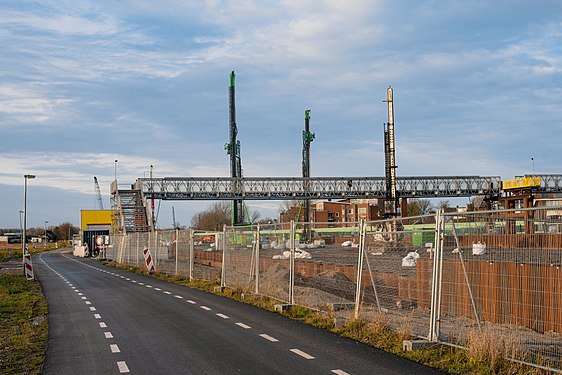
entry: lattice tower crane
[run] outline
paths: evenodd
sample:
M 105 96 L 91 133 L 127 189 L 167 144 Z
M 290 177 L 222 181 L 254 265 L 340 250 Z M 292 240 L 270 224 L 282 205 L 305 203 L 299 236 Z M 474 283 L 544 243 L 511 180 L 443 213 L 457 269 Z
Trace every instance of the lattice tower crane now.
M 98 207 L 100 210 L 104 210 L 103 203 L 103 201 L 101 195 L 99 184 L 96 176 L 94 176 L 94 183 Z

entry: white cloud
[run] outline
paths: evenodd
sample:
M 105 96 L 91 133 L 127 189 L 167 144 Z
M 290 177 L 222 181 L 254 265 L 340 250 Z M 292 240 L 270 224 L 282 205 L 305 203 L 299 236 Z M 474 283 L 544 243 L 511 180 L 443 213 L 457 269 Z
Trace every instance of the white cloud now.
M 12 126 L 14 123 L 31 124 L 42 124 L 62 116 L 72 104 L 73 100 L 66 98 L 58 98 L 47 95 L 32 86 L 23 84 L 25 85 L 4 85 L 0 86 L 0 116 L 4 116 L 4 120 L 0 123 L 0 127 Z

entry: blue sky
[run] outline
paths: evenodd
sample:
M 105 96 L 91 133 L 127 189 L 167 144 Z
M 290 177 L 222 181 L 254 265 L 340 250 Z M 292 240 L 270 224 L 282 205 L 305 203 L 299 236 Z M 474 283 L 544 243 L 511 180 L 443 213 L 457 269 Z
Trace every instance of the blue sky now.
M 70 221 L 78 225 L 80 209 L 95 209 L 93 175 L 99 178 L 105 205 L 109 207 L 109 185 L 114 176 L 115 158 L 119 183 L 129 184 L 146 175 L 152 163 L 155 177 L 178 176 L 229 176 L 229 162 L 222 146 L 228 141 L 228 77 L 231 70 L 236 71 L 238 137 L 242 145 L 242 162 L 245 176 L 299 176 L 301 172 L 301 139 L 304 109 L 311 108 L 311 130 L 317 134 L 312 146 L 311 172 L 313 176 L 384 176 L 383 124 L 386 120 L 386 89 L 390 84 L 394 89 L 398 176 L 457 175 L 500 176 L 504 179 L 533 172 L 532 157 L 537 173 L 562 173 L 560 154 L 562 135 L 562 2 L 558 1 L 326 1 L 288 0 L 275 2 L 252 0 L 228 1 L 141 0 L 129 1 L 8 0 L 0 2 L 0 210 L 0 227 L 19 227 L 18 211 L 23 208 L 23 174 L 38 175 L 29 185 L 28 223 L 31 227 Z M 161 202 L 159 221 L 162 226 L 170 226 L 172 204 L 180 223 L 188 226 L 192 215 L 210 203 Z M 249 202 L 250 208 L 261 210 L 263 216 L 276 216 L 278 202 Z

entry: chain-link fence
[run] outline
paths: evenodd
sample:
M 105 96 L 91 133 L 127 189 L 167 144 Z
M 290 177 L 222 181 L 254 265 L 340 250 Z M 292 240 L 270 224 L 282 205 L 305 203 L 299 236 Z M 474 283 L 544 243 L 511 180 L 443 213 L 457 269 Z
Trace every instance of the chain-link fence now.
M 162 231 L 114 236 L 108 255 L 120 263 L 144 267 L 143 248 L 150 248 L 157 271 L 185 277 L 220 281 L 222 286 L 270 297 L 287 304 L 295 304 L 333 313 L 336 319 L 357 318 L 380 319 L 403 334 L 466 347 L 489 340 L 492 347 L 501 347 L 505 357 L 557 371 L 561 370 L 562 350 L 562 207 L 546 207 L 531 209 L 458 213 L 438 213 L 430 215 L 368 222 L 324 223 L 282 223 L 225 227 L 221 233 L 190 230 Z

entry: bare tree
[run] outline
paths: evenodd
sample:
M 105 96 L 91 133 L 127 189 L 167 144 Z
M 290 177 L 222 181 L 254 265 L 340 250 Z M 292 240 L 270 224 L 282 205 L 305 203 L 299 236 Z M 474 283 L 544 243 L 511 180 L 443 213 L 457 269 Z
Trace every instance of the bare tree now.
M 71 240 L 73 235 L 79 233 L 79 228 L 78 228 L 74 226 L 69 222 L 65 222 L 60 224 L 57 226 L 51 228 L 52 232 L 56 240 Z
M 408 203 L 408 216 L 419 216 L 428 214 L 433 212 L 433 207 L 431 203 L 428 199 L 411 199 Z
M 255 224 L 259 221 L 261 217 L 261 213 L 257 210 L 249 210 L 249 215 L 250 223 Z
M 224 225 L 231 225 L 231 202 L 227 201 L 220 201 L 212 204 L 207 210 L 196 213 L 191 220 L 191 227 L 195 229 L 206 230 L 221 230 Z

